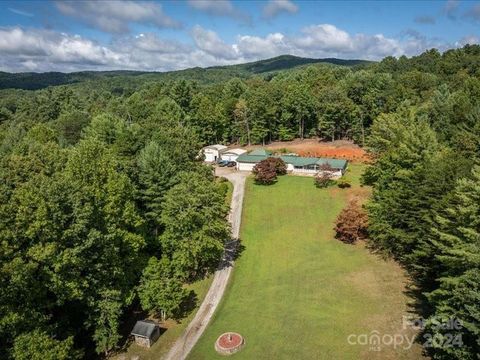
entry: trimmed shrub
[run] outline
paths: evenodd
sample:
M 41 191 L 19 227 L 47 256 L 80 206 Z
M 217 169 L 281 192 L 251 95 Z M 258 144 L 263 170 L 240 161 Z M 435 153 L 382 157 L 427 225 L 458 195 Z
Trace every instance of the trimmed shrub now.
M 322 172 L 315 176 L 314 181 L 316 187 L 319 188 L 325 188 L 331 186 L 334 182 L 334 180 L 332 178 L 332 174 L 327 172 Z
M 319 171 L 319 173 L 315 176 L 314 181 L 316 187 L 319 188 L 325 188 L 332 185 L 334 183 L 333 176 L 334 170 L 328 163 L 320 166 Z

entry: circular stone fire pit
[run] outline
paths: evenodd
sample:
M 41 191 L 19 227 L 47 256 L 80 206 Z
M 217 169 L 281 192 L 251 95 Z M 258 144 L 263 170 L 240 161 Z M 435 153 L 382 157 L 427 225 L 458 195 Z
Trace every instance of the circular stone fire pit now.
M 228 332 L 219 336 L 215 343 L 215 349 L 219 354 L 226 355 L 230 355 L 239 351 L 244 346 L 245 342 L 244 338 L 240 334 L 233 332 Z

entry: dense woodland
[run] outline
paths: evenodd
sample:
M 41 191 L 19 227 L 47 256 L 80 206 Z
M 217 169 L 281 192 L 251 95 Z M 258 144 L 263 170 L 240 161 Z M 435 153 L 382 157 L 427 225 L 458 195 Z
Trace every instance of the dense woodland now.
M 441 341 L 426 349 L 435 359 L 476 359 L 480 349 L 480 169 L 477 165 L 480 154 L 480 46 L 468 46 L 441 54 L 434 49 L 412 58 L 386 58 L 381 62 L 350 67 L 328 64 L 306 64 L 297 67 L 268 65 L 267 72 L 216 69 L 171 73 L 158 80 L 150 75 L 113 74 L 37 90 L 4 89 L 0 93 L 0 346 L 11 359 L 69 359 L 108 355 L 120 342 L 120 328 L 134 308 L 163 317 L 178 317 L 188 296 L 182 285 L 202 278 L 216 266 L 229 235 L 224 184 L 215 181 L 211 168 L 200 163 L 197 155 L 202 145 L 216 142 L 248 144 L 317 136 L 326 141 L 348 138 L 369 149 L 374 162 L 364 176 L 364 182 L 373 186 L 373 196 L 368 205 L 370 246 L 393 257 L 408 269 L 418 289 L 416 296 L 421 314 L 430 319 L 425 330 L 440 337 L 446 331 L 435 326 L 436 319 L 459 318 L 464 326 L 456 332 L 462 335 L 463 347 L 451 347 Z

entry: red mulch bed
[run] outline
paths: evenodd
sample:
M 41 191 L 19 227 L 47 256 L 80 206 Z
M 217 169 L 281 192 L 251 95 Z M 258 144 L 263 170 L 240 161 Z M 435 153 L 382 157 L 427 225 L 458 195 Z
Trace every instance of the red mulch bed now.
M 231 340 L 230 342 L 228 334 L 224 334 L 219 340 L 218 343 L 222 348 L 227 349 L 233 348 L 239 346 L 241 343 L 242 339 L 239 335 L 235 334 L 231 334 Z

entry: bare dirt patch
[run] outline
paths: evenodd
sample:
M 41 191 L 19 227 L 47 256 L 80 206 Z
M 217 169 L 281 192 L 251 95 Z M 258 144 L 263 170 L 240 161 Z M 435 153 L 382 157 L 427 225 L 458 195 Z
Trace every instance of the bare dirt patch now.
M 281 142 L 274 142 L 265 146 L 257 145 L 247 146 L 246 149 L 250 150 L 263 147 L 275 151 L 284 149 L 288 152 L 296 153 L 301 156 L 326 157 L 344 159 L 351 161 L 365 162 L 369 160 L 368 155 L 364 149 L 350 141 L 343 140 L 339 140 L 331 142 L 324 142 L 317 139 L 297 139 L 297 140 Z

